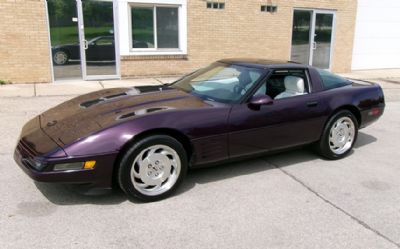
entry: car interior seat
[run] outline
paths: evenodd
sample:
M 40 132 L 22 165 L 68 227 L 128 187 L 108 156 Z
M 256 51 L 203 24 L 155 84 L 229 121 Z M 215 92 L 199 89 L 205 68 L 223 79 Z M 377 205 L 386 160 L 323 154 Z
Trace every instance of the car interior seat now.
M 241 72 L 238 78 L 239 82 L 240 85 L 244 87 L 251 83 L 252 81 L 252 80 L 248 71 L 247 70 L 242 72 Z
M 238 77 L 239 82 L 237 86 L 236 85 L 234 90 L 236 93 L 243 94 L 247 91 L 249 87 L 250 87 L 253 80 L 252 80 L 248 71 L 246 70 L 247 71 L 242 71 Z
M 302 78 L 294 76 L 286 76 L 284 79 L 284 81 L 285 91 L 277 95 L 274 99 L 279 99 L 294 96 L 301 95 L 305 94 L 305 88 L 304 81 Z
M 268 79 L 266 88 L 267 92 L 268 95 L 273 99 L 279 94 L 284 91 L 285 91 L 284 82 L 284 75 L 283 77 L 280 75 L 273 75 Z

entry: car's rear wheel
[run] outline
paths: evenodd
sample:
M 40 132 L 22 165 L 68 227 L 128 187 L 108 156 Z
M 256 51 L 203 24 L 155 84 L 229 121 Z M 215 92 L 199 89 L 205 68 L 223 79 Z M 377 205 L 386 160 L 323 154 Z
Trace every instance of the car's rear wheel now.
M 351 112 L 346 110 L 342 110 L 334 114 L 329 120 L 327 124 L 324 129 L 323 135 L 317 145 L 317 149 L 320 154 L 325 157 L 331 159 L 339 159 L 345 157 L 352 149 L 355 142 L 357 138 L 358 132 L 358 124 L 356 119 Z
M 118 174 L 119 184 L 123 191 L 131 197 L 138 198 L 145 201 L 153 201 L 165 198 L 171 194 L 182 181 L 187 172 L 188 162 L 186 153 L 181 143 L 169 136 L 163 135 L 154 135 L 143 139 L 133 145 L 122 157 Z
M 53 57 L 53 60 L 56 65 L 64 65 L 68 62 L 69 58 L 68 54 L 65 51 L 59 50 L 57 51 L 56 51 Z

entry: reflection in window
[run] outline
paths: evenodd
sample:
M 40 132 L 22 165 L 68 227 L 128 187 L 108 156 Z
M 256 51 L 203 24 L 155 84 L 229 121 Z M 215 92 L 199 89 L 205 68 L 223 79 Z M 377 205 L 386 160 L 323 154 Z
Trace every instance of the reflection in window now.
M 158 48 L 179 48 L 178 33 L 178 8 L 164 8 L 156 7 L 157 19 L 157 36 Z
M 135 6 L 131 8 L 132 24 L 132 48 L 160 48 L 164 49 L 167 48 L 174 49 L 179 48 L 178 7 L 160 7 L 156 6 L 152 7 L 137 7 Z
M 136 7 L 131 9 L 132 15 L 132 39 L 133 37 L 132 44 L 133 48 L 145 48 L 149 47 L 150 48 L 154 47 L 154 36 L 153 13 L 153 8 L 148 8 Z
M 113 37 L 109 37 L 105 38 L 101 38 L 93 42 L 97 45 L 101 45 L 99 46 L 106 45 L 113 45 L 114 41 Z

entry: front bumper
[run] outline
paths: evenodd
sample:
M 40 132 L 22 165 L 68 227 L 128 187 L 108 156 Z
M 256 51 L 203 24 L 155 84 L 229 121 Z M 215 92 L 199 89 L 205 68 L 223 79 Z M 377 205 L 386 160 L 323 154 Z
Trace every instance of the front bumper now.
M 31 162 L 37 160 L 27 153 L 22 146 L 17 146 L 14 152 L 14 159 L 21 169 L 31 178 L 36 181 L 43 182 L 63 183 L 70 184 L 88 184 L 96 188 L 110 188 L 112 184 L 114 164 L 117 154 L 96 155 L 90 156 L 70 158 L 69 157 L 61 158 L 42 158 L 38 159 L 43 166 L 42 168 L 37 169 Z M 87 160 L 95 160 L 96 164 L 95 168 L 88 170 L 58 171 L 53 171 L 54 164 L 89 161 Z

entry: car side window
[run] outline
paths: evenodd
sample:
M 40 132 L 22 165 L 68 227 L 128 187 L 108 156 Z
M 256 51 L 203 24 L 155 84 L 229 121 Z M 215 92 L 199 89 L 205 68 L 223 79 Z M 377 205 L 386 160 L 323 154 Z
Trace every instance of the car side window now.
M 326 90 L 339 87 L 345 86 L 351 84 L 349 83 L 351 82 L 346 79 L 334 74 L 322 69 L 317 69 L 318 72 L 321 78 L 323 86 Z
M 309 78 L 306 70 L 302 69 L 289 69 L 287 70 L 275 70 L 269 78 L 260 87 L 256 92 L 255 95 L 263 94 L 267 95 L 273 99 L 279 99 L 291 97 L 308 94 L 310 91 L 309 82 Z

